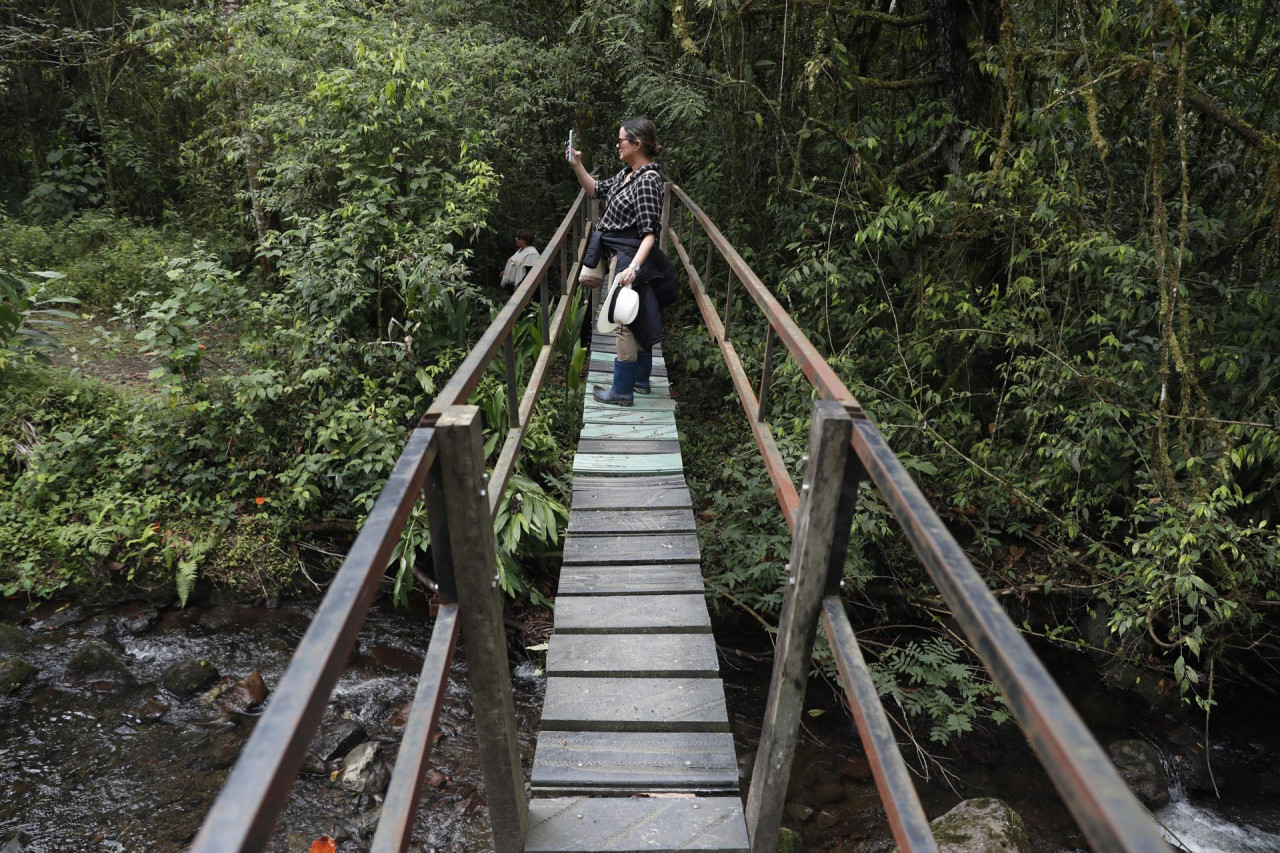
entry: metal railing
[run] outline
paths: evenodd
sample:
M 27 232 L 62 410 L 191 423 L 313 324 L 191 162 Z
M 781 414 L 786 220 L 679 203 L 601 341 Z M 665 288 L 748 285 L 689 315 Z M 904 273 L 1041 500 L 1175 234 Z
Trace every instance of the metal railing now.
M 460 626 L 468 644 L 468 673 L 496 853 L 518 853 L 523 847 L 527 821 L 527 804 L 519 756 L 494 541 L 491 531 L 540 391 L 548 375 L 554 344 L 563 330 L 577 289 L 578 265 L 591 224 L 584 195 L 580 192 L 540 257 L 413 430 L 393 470 L 320 605 L 293 658 L 194 842 L 192 851 L 258 851 L 267 845 L 337 682 L 413 508 L 421 498 L 426 501 L 440 605 L 371 850 L 382 853 L 405 850 L 409 843 Z M 466 403 L 500 349 L 504 354 L 508 394 L 509 431 L 491 473 L 486 471 L 479 409 Z M 517 321 L 537 291 L 539 295 L 541 346 L 522 399 L 516 400 L 518 381 L 512 337 Z M 562 290 L 552 309 L 547 277 L 557 259 Z
M 678 186 L 668 184 L 661 245 L 675 247 L 706 326 L 721 349 L 793 539 L 768 704 L 746 810 L 752 853 L 774 853 L 817 624 L 824 628 L 895 837 L 904 851 L 937 851 L 929 826 L 839 595 L 857 493 L 867 479 L 877 487 L 998 687 L 1087 838 L 1095 850 L 1164 853 L 1168 846 L 872 422 L 822 356 L 708 217 Z M 496 852 L 522 851 L 528 812 L 518 751 L 493 537 L 489 535 L 552 356 L 577 290 L 579 263 L 592 218 L 580 193 L 538 262 L 463 361 L 408 439 L 406 446 L 194 843 L 193 851 L 254 851 L 265 847 L 411 511 L 419 499 L 425 499 L 441 603 L 372 847 L 378 853 L 405 850 L 409 843 L 459 628 L 467 636 L 470 686 Z M 465 403 L 501 349 L 510 390 L 517 386 L 512 330 L 536 290 L 540 293 L 542 346 L 522 400 L 508 392 L 509 432 L 492 471 L 486 473 L 479 410 Z M 768 424 L 768 402 L 777 342 L 793 357 L 821 398 L 814 404 L 806 471 L 800 489 L 792 482 Z M 752 386 L 731 339 L 735 284 L 746 292 L 768 321 L 759 386 Z M 707 290 L 716 254 L 727 267 L 723 320 Z M 558 254 L 563 291 L 552 311 L 546 275 Z M 691 246 L 699 232 L 707 245 L 703 274 L 694 268 Z
M 793 539 L 765 721 L 745 811 L 752 853 L 775 851 L 816 629 L 821 621 L 896 840 L 904 851 L 937 851 L 929 825 L 873 684 L 840 595 L 851 524 L 859 489 L 867 479 L 879 490 L 1012 712 L 1094 850 L 1164 853 L 1170 849 L 1105 754 L 855 398 L 792 319 L 704 212 L 677 185 L 669 184 L 663 222 L 663 246 L 674 245 L 707 329 L 722 353 Z M 814 404 L 805 476 L 799 491 L 791 480 L 768 423 L 768 401 L 777 341 L 794 358 L 820 399 Z M 731 340 L 736 285 L 746 293 L 768 321 L 758 394 Z M 727 269 L 722 319 L 708 291 L 717 254 Z M 707 244 L 703 272 L 694 268 L 693 243 L 699 233 Z M 676 225 L 671 225 L 671 208 L 677 208 Z

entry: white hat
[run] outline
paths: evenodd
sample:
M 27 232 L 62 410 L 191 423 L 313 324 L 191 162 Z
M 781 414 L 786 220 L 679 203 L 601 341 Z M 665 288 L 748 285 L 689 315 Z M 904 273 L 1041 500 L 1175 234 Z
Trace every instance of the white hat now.
M 597 330 L 602 333 L 614 332 L 618 325 L 626 325 L 634 321 L 638 315 L 639 305 L 639 297 L 630 286 L 624 286 L 619 283 L 620 274 L 614 278 L 602 303 L 597 323 Z

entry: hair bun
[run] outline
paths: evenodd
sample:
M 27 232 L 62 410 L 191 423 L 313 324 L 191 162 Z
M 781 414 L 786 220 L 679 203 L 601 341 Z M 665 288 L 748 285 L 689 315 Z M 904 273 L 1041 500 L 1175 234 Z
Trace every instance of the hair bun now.
M 650 156 L 660 156 L 664 150 L 664 146 L 662 144 L 655 142 L 652 147 L 653 149 Z

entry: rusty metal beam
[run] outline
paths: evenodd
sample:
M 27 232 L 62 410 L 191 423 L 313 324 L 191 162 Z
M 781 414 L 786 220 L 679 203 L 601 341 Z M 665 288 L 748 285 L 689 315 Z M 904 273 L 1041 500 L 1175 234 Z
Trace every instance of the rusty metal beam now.
M 409 846 L 426 771 L 429 767 L 430 756 L 459 630 L 458 604 L 447 604 L 440 607 L 419 678 L 411 710 L 398 751 L 393 775 L 382 807 L 380 819 L 370 853 L 403 853 Z
M 719 346 L 751 428 L 788 528 L 794 533 L 799 511 L 799 496 L 769 426 L 759 418 L 759 406 L 749 380 L 733 345 L 724 338 L 723 325 L 678 234 L 672 229 L 668 234 L 685 267 L 693 294 L 713 341 Z

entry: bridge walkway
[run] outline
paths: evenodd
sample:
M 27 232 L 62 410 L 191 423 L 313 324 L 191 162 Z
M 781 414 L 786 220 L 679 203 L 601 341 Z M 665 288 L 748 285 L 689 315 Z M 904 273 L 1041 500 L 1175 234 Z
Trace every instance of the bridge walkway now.
M 651 395 L 636 395 L 634 408 L 599 405 L 587 394 L 580 440 L 573 467 L 572 504 L 547 662 L 547 688 L 532 774 L 526 851 L 633 850 L 747 851 L 749 846 L 738 786 L 738 771 L 701 574 L 699 552 L 665 364 L 658 349 L 655 355 Z M 612 336 L 593 336 L 588 384 L 610 382 L 615 349 Z

